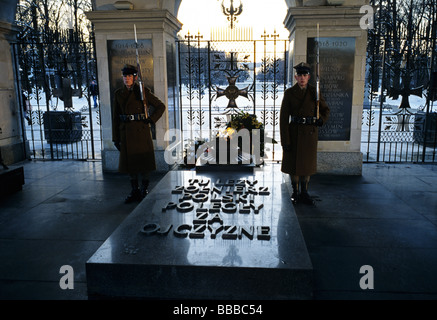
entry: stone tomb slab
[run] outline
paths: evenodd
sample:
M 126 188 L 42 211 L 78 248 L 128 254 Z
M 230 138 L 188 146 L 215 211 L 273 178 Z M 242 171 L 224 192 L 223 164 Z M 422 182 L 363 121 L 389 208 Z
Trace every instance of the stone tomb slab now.
M 269 167 L 252 173 L 176 171 L 169 172 L 102 245 L 86 263 L 88 294 L 90 299 L 113 298 L 153 299 L 306 299 L 312 298 L 312 266 L 296 215 L 281 172 L 275 172 Z

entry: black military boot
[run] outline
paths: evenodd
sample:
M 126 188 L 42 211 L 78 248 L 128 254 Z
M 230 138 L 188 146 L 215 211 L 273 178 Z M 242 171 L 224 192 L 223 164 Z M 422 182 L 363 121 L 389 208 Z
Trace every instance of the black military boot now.
M 298 203 L 299 199 L 299 183 L 295 181 L 292 181 L 292 186 L 293 192 L 292 190 L 291 200 L 294 205 Z
M 315 202 L 308 193 L 308 185 L 309 181 L 308 180 L 304 181 L 301 181 L 300 186 L 301 186 L 301 190 L 300 199 L 299 197 L 300 202 L 309 205 L 315 205 Z
M 138 180 L 131 180 L 131 185 L 132 189 L 130 194 L 126 197 L 125 202 L 126 203 L 130 203 L 135 201 L 139 201 L 142 199 L 141 196 L 141 192 L 138 186 Z
M 141 196 L 142 199 L 146 197 L 148 193 L 149 181 L 150 180 L 142 180 L 142 185 L 140 190 Z

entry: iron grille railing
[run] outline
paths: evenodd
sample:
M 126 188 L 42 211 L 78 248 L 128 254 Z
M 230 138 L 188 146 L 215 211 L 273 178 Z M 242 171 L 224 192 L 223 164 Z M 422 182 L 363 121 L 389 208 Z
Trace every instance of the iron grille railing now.
M 256 115 L 258 120 L 263 123 L 267 136 L 280 142 L 279 129 L 279 114 L 282 97 L 287 85 L 287 57 L 288 40 L 277 40 L 274 34 L 269 40 L 265 34 L 263 40 L 216 41 L 202 40 L 188 35 L 187 39 L 177 41 L 179 62 L 179 77 L 180 113 L 182 137 L 185 146 L 191 143 L 206 141 L 215 137 L 220 129 L 230 120 L 231 115 L 241 111 Z M 279 143 L 267 145 L 266 150 L 267 160 L 278 161 L 282 158 L 282 150 Z
M 15 56 L 18 85 L 19 89 L 23 94 L 18 97 L 23 108 L 23 134 L 29 145 L 29 157 L 36 159 L 45 159 L 54 160 L 61 159 L 100 160 L 102 147 L 100 119 L 100 107 L 97 96 L 95 105 L 90 86 L 93 80 L 98 84 L 94 46 L 93 41 L 69 41 L 52 43 L 32 42 L 17 43 L 13 47 Z M 26 99 L 29 103 L 26 108 Z
M 361 151 L 365 162 L 436 162 L 437 132 L 437 109 L 435 105 L 437 98 L 437 48 L 436 44 L 437 26 L 437 4 L 433 1 L 399 1 L 371 0 L 370 4 L 375 8 L 375 28 L 369 29 L 368 36 L 365 97 L 362 121 Z

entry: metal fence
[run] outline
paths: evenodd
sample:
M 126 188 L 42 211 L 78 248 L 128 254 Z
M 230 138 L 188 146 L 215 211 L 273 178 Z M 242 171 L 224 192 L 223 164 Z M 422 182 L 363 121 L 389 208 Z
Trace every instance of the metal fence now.
M 362 143 L 361 143 L 364 161 L 367 162 L 429 162 L 433 163 L 437 162 L 436 148 L 437 146 L 436 122 L 437 116 L 435 112 L 427 112 L 417 109 L 412 111 L 388 106 L 383 108 L 371 108 L 363 111 Z
M 16 59 L 16 68 L 19 90 L 21 94 L 19 99 L 22 106 L 23 134 L 29 145 L 29 157 L 37 159 L 60 160 L 58 159 L 100 160 L 102 146 L 100 120 L 100 105 L 98 99 L 98 88 L 96 94 L 91 86 L 93 79 L 97 85 L 96 61 L 93 41 L 73 41 L 45 43 L 36 41 L 15 44 L 13 48 Z
M 181 129 L 185 146 L 194 143 L 208 141 L 215 138 L 230 120 L 232 115 L 242 112 L 256 115 L 258 121 L 263 123 L 267 136 L 279 142 L 279 113 L 283 94 L 286 88 L 288 40 L 277 40 L 277 35 L 264 35 L 263 40 L 239 40 L 235 41 L 201 40 L 201 36 L 193 37 L 188 34 L 185 40 L 179 40 L 177 44 L 179 61 L 179 88 Z M 268 144 L 265 149 L 268 160 L 279 161 L 282 157 L 282 150 L 279 144 Z
M 375 10 L 375 27 L 369 30 L 368 36 L 366 82 L 362 128 L 361 150 L 366 162 L 380 161 L 385 162 L 412 162 L 435 163 L 437 159 L 436 155 L 437 139 L 437 105 L 437 48 L 436 44 L 437 28 L 437 4 L 433 1 L 401 1 L 371 0 L 371 4 Z
M 287 81 L 288 40 L 279 40 L 276 35 L 264 35 L 261 40 L 242 40 L 234 41 L 202 40 L 200 36 L 195 37 L 188 35 L 185 40 L 177 40 L 179 87 L 179 119 L 185 145 L 211 139 L 216 136 L 235 113 L 242 111 L 255 115 L 263 124 L 267 135 L 279 143 L 266 145 L 267 161 L 280 161 L 282 157 L 279 130 L 279 113 L 284 91 L 290 85 Z M 53 43 L 30 42 L 14 44 L 18 87 L 25 94 L 19 97 L 23 108 L 23 134 L 29 143 L 31 157 L 35 159 L 57 159 L 100 160 L 102 146 L 100 120 L 100 106 L 98 102 L 94 105 L 90 84 L 97 74 L 93 42 L 66 41 Z M 377 45 L 369 46 L 369 57 L 364 107 L 362 118 L 361 150 L 365 162 L 436 162 L 437 136 L 437 121 L 436 94 L 431 92 L 435 85 L 437 76 L 432 71 L 432 58 L 426 75 L 430 79 L 427 86 L 421 92 L 414 90 L 414 84 L 419 82 L 417 74 L 412 79 L 409 91 L 394 92 L 387 83 L 393 82 L 393 75 L 396 71 L 395 66 L 389 63 L 392 58 L 392 50 L 379 41 L 382 36 L 371 38 Z M 30 109 L 25 108 L 25 99 L 32 105 Z

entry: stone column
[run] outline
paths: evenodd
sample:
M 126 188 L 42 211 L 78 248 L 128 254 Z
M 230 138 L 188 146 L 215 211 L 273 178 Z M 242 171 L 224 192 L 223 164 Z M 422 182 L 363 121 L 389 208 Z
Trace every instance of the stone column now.
M 338 56 L 335 50 L 330 49 L 330 57 L 320 60 L 321 75 L 325 74 L 325 78 L 321 77 L 320 82 L 325 84 L 341 72 L 343 77 L 347 68 L 346 75 L 351 79 L 346 83 L 331 84 L 336 87 L 336 91 L 325 90 L 325 96 L 332 96 L 333 92 L 350 98 L 343 101 L 333 101 L 331 108 L 331 118 L 325 129 L 330 128 L 330 132 L 320 139 L 318 147 L 318 172 L 323 173 L 354 175 L 362 175 L 362 154 L 360 150 L 363 98 L 364 94 L 367 36 L 367 31 L 360 22 L 363 16 L 359 9 L 368 1 L 360 0 L 288 0 L 289 9 L 284 24 L 290 32 L 289 61 L 289 82 L 294 82 L 292 66 L 300 62 L 314 62 L 314 45 L 317 34 L 317 22 L 319 25 L 320 51 L 327 50 L 321 45 L 332 46 L 339 43 Z M 346 53 L 340 46 L 348 47 L 354 51 Z M 337 128 L 345 132 L 339 135 L 333 134 Z M 347 61 L 342 58 L 344 54 Z
M 17 27 L 11 23 L 0 20 L 0 110 L 0 150 L 5 164 L 12 164 L 24 160 L 26 157 L 25 143 L 22 132 L 22 111 L 18 97 L 14 73 L 15 73 L 15 64 L 12 52 L 11 44 L 14 40 L 15 36 L 18 31 Z
M 131 45 L 134 40 L 134 24 L 136 27 L 138 42 L 143 42 L 149 55 L 147 69 L 151 72 L 143 76 L 145 83 L 153 87 L 153 91 L 168 107 L 169 103 L 167 75 L 167 52 L 168 44 L 175 44 L 176 33 L 181 29 L 181 24 L 174 15 L 174 11 L 170 12 L 168 6 L 168 1 L 161 2 L 151 1 L 97 1 L 93 12 L 88 12 L 87 16 L 94 25 L 97 57 L 97 62 L 101 109 L 101 118 L 103 149 L 102 154 L 103 167 L 105 171 L 116 171 L 118 167 L 118 152 L 113 145 L 112 138 L 111 107 L 113 102 L 111 91 L 114 86 L 114 75 L 118 74 L 121 81 L 121 70 L 111 70 L 111 58 L 108 53 L 108 45 L 116 43 L 130 43 L 126 48 L 126 63 L 135 64 L 135 52 Z M 169 116 L 168 108 L 156 125 L 155 154 L 158 170 L 168 170 L 168 166 L 164 160 L 164 151 L 167 145 L 163 137 L 169 126 Z M 124 60 L 119 58 L 120 63 Z M 145 58 L 143 54 L 140 58 Z

